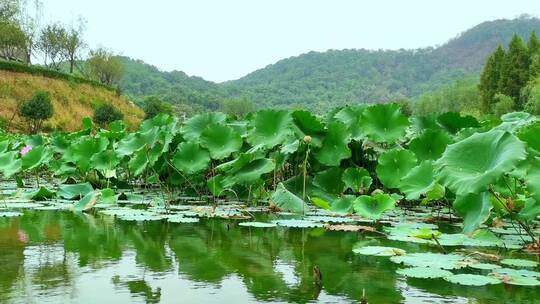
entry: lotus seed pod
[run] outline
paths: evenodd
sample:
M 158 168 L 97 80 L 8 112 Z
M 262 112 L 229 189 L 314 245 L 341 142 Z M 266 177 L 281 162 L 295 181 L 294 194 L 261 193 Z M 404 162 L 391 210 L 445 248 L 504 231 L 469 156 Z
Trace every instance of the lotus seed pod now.
M 307 135 L 303 138 L 304 143 L 309 144 L 310 144 L 312 140 L 311 136 Z

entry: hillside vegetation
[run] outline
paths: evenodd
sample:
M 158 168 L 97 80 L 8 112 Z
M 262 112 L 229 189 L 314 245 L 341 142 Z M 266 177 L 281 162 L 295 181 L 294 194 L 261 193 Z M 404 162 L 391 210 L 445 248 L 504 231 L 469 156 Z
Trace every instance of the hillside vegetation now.
M 236 80 L 218 84 L 196 77 L 191 77 L 180 71 L 164 72 L 141 61 L 123 58 L 125 65 L 125 77 L 121 84 L 123 92 L 137 99 L 150 95 L 157 95 L 172 103 L 186 105 L 195 109 L 219 109 L 220 100 L 234 98 L 246 97 L 254 101 L 258 107 L 275 106 L 315 106 L 322 111 L 328 106 L 350 103 L 379 102 L 384 101 L 415 98 L 426 92 L 444 87 L 457 80 L 464 78 L 477 78 L 489 54 L 500 44 L 507 45 L 514 34 L 527 38 L 533 29 L 540 33 L 540 19 L 525 16 L 511 20 L 497 20 L 482 23 L 462 33 L 441 46 L 411 50 L 369 50 L 361 49 L 329 50 L 325 52 L 311 52 L 279 61 Z
M 144 116 L 143 112 L 126 98 L 117 96 L 116 92 L 103 87 L 73 82 L 25 73 L 0 70 L 0 120 L 2 125 L 13 130 L 26 130 L 25 122 L 17 115 L 18 104 L 30 99 L 37 91 L 48 91 L 51 97 L 54 109 L 54 116 L 45 123 L 45 130 L 57 130 L 72 131 L 80 129 L 82 125 L 81 120 L 85 117 L 91 117 L 97 107 L 105 103 L 110 103 L 121 111 L 124 115 L 124 119 L 131 128 L 135 128 Z

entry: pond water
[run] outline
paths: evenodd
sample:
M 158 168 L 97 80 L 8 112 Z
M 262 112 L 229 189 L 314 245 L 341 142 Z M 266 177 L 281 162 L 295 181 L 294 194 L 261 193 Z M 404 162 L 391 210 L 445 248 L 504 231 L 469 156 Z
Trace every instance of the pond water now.
M 467 287 L 453 284 L 440 279 L 408 279 L 394 272 L 399 267 L 386 257 L 363 256 L 353 253 L 352 248 L 359 241 L 402 248 L 410 252 L 427 250 L 425 245 L 367 238 L 361 234 L 328 231 L 323 228 L 308 229 L 288 228 L 255 228 L 238 226 L 238 222 L 232 220 L 202 219 L 199 223 L 179 224 L 163 222 L 133 222 L 119 221 L 107 216 L 59 211 L 25 211 L 21 217 L 0 218 L 0 303 L 238 303 L 261 302 L 312 302 L 335 303 L 359 302 L 363 288 L 370 303 L 540 303 L 540 287 L 524 287 L 501 284 L 482 287 Z M 319 266 L 323 277 L 322 288 L 318 288 L 313 279 L 313 268 Z

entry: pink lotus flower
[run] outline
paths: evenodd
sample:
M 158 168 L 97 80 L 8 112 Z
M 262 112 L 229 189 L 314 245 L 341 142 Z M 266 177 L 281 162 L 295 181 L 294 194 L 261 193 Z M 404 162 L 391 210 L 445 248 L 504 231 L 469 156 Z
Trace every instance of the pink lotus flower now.
M 29 238 L 27 234 L 23 231 L 22 230 L 18 230 L 18 240 L 23 243 L 28 243 Z
M 21 156 L 24 156 L 25 155 L 32 150 L 32 147 L 28 145 L 27 145 L 21 149 L 20 152 Z

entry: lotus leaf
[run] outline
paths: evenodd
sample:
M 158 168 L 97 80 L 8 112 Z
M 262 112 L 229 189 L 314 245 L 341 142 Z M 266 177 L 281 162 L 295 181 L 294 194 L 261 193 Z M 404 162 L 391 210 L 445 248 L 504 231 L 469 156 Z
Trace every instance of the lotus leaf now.
M 471 233 L 487 220 L 489 217 L 493 206 L 491 202 L 491 194 L 487 192 L 482 192 L 478 194 L 471 194 L 459 196 L 456 199 L 453 204 L 454 209 L 463 217 L 463 229 L 464 233 Z
M 427 160 L 434 160 L 438 159 L 442 155 L 446 148 L 452 141 L 450 137 L 445 131 L 429 129 L 424 131 L 421 135 L 413 139 L 409 144 L 408 149 L 413 152 L 416 156 L 418 160 L 422 161 Z
M 226 115 L 222 113 L 213 112 L 209 113 L 199 114 L 192 117 L 186 121 L 182 129 L 182 133 L 184 137 L 187 141 L 193 141 L 195 142 L 199 140 L 199 138 L 208 125 L 213 124 L 223 124 L 226 119 Z
M 328 125 L 327 133 L 323 140 L 321 148 L 315 153 L 315 158 L 322 164 L 328 166 L 339 166 L 342 160 L 351 157 L 351 151 L 348 146 L 350 139 L 350 135 L 344 124 L 340 122 L 333 122 Z
M 198 144 L 191 142 L 184 142 L 179 144 L 176 152 L 172 161 L 174 166 L 179 170 L 187 174 L 193 174 L 201 171 L 207 168 L 210 161 L 210 157 L 208 152 L 204 149 L 200 148 Z
M 502 262 L 501 263 L 505 265 L 519 267 L 533 268 L 538 266 L 538 262 L 532 261 L 533 260 L 517 259 L 504 259 L 500 261 Z
M 376 169 L 377 175 L 383 184 L 385 186 L 389 188 L 399 188 L 402 178 L 408 174 L 410 170 L 416 166 L 417 162 L 416 158 L 412 152 L 402 149 L 393 149 L 385 152 L 378 158 L 378 164 Z
M 212 159 L 221 160 L 236 152 L 242 147 L 242 140 L 239 134 L 230 127 L 225 125 L 211 124 L 205 128 L 200 137 L 200 145 L 208 150 Z
M 239 223 L 239 226 L 249 227 L 262 228 L 272 228 L 277 226 L 278 225 L 274 223 L 258 222 L 243 222 Z
M 453 134 L 457 133 L 459 130 L 467 128 L 476 128 L 481 127 L 479 123 L 474 117 L 467 115 L 462 117 L 459 113 L 451 112 L 446 113 L 442 114 L 437 117 L 437 122 L 450 133 Z
M 373 196 L 368 196 L 364 195 L 360 196 L 354 201 L 353 206 L 355 212 L 360 215 L 364 217 L 369 219 L 376 220 L 380 218 L 384 212 L 394 209 L 396 202 L 389 194 L 380 193 Z
M 449 270 L 454 269 L 459 269 L 467 266 L 471 262 L 468 262 L 464 256 L 453 254 L 427 253 L 414 253 L 406 255 L 392 257 L 390 260 L 395 263 L 402 264 L 412 267 L 427 267 L 443 269 Z
M 346 187 L 354 192 L 359 193 L 364 193 L 368 191 L 372 183 L 372 179 L 368 171 L 364 168 L 347 168 L 343 173 L 342 177 L 342 181 L 344 182 Z
M 406 251 L 405 250 L 393 247 L 375 246 L 363 246 L 365 247 L 354 248 L 352 252 L 363 255 L 384 256 L 398 256 L 405 255 Z
M 94 190 L 91 184 L 89 183 L 83 183 L 81 184 L 63 184 L 59 186 L 58 192 L 58 196 L 69 200 L 81 198 L 90 192 Z
M 454 192 L 460 195 L 465 195 L 473 193 L 479 193 L 486 190 L 490 184 L 495 183 L 503 174 L 512 170 L 520 161 L 525 159 L 526 155 L 525 147 L 524 143 L 508 132 L 494 130 L 484 133 L 477 133 L 459 142 L 448 146 L 442 157 L 438 160 L 436 165 L 440 168 L 439 175 L 440 182 Z
M 250 131 L 247 138 L 248 143 L 253 146 L 260 145 L 268 149 L 275 147 L 276 145 L 283 144 L 288 137 L 292 134 L 291 131 L 292 117 L 290 112 L 283 110 L 263 110 L 256 113 L 250 122 Z
M 449 271 L 441 269 L 428 267 L 413 267 L 411 268 L 397 269 L 396 273 L 406 276 L 406 277 L 430 279 L 441 278 L 447 277 L 453 274 Z
M 393 143 L 401 139 L 405 135 L 405 131 L 409 125 L 408 119 L 400 111 L 400 106 L 397 104 L 377 104 L 369 107 L 362 112 L 362 116 L 359 122 L 362 133 L 372 141 L 379 143 Z
M 22 160 L 16 157 L 18 153 L 15 151 L 10 151 L 12 152 L 7 152 L 0 154 L 0 172 L 5 176 L 3 177 L 9 178 L 13 175 L 20 172 L 22 169 Z
M 495 284 L 500 284 L 501 282 L 500 280 L 494 277 L 481 275 L 469 274 L 457 274 L 443 278 L 447 281 L 455 284 L 471 286 L 481 286 Z
M 303 200 L 292 193 L 288 191 L 282 183 L 280 183 L 277 188 L 272 195 L 271 199 L 279 208 L 285 211 L 288 211 L 296 213 L 303 213 L 307 208 L 306 204 L 302 201 Z

